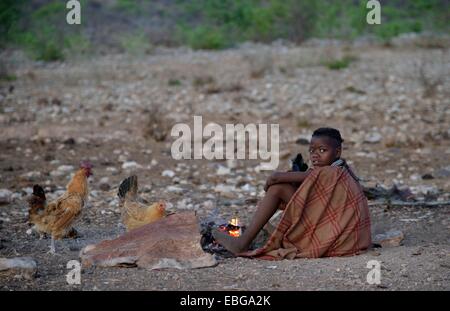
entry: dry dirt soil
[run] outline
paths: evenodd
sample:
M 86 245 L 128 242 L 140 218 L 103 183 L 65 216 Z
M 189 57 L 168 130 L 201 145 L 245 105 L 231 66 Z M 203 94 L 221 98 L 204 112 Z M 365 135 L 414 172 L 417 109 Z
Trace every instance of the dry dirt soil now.
M 268 261 L 235 258 L 223 259 L 214 267 L 187 271 L 173 270 L 150 271 L 134 268 L 82 268 L 82 285 L 70 285 L 66 283 L 67 261 L 79 258 L 79 250 L 86 245 L 113 238 L 123 233 L 116 194 L 119 182 L 132 173 L 138 173 L 142 198 L 149 202 L 165 199 L 173 211 L 196 210 L 201 221 L 210 217 L 227 220 L 236 215 L 247 224 L 263 191 L 263 185 L 270 172 L 258 169 L 259 160 L 216 161 L 200 160 L 174 160 L 171 156 L 171 126 L 180 122 L 192 124 L 194 115 L 203 115 L 203 124 L 215 122 L 222 126 L 228 123 L 275 123 L 280 125 L 280 170 L 289 168 L 291 158 L 298 152 L 307 155 L 307 141 L 315 127 L 330 126 L 340 129 L 344 139 L 344 155 L 366 184 L 408 187 L 418 200 L 445 202 L 450 200 L 450 109 L 449 92 L 450 50 L 392 47 L 321 44 L 301 46 L 247 44 L 235 49 L 218 52 L 194 52 L 184 49 L 158 49 L 146 56 L 109 55 L 49 64 L 30 62 L 18 52 L 6 52 L 2 55 L 18 79 L 0 84 L 0 189 L 10 190 L 10 202 L 0 206 L 0 257 L 33 257 L 39 266 L 36 277 L 30 280 L 5 272 L 0 273 L 0 289 L 5 290 L 450 290 L 450 206 L 446 204 L 431 207 L 370 205 L 373 235 L 392 229 L 401 230 L 405 237 L 400 246 L 375 249 L 356 257 Z M 35 183 L 44 185 L 50 199 L 60 195 L 77 165 L 82 159 L 88 159 L 94 164 L 94 175 L 90 179 L 90 198 L 76 226 L 81 237 L 57 242 L 57 256 L 47 254 L 50 241 L 28 233 L 26 197 Z M 381 285 L 371 285 L 366 282 L 367 262 L 373 259 L 381 261 Z M 348 68 L 330 70 L 325 63 L 351 56 Z M 174 171 L 174 177 L 162 176 L 165 170 Z

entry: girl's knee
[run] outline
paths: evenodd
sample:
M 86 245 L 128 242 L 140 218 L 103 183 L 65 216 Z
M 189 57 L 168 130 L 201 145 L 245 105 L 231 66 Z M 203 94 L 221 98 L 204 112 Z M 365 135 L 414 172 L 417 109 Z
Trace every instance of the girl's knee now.
M 271 193 L 272 194 L 278 196 L 282 195 L 283 191 L 283 184 L 273 184 L 275 185 L 270 186 L 269 190 Z
M 273 196 L 277 197 L 287 204 L 287 203 L 295 192 L 295 188 L 292 185 L 288 184 L 275 184 L 270 187 L 269 190 Z

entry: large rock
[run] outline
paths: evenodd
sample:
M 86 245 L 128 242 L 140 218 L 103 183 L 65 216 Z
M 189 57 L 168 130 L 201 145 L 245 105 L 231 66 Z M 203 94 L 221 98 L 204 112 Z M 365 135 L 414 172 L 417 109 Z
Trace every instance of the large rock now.
M 381 247 L 394 247 L 399 246 L 402 240 L 404 239 L 404 235 L 402 231 L 396 230 L 392 230 L 388 231 L 383 234 L 377 234 L 373 239 L 373 243 L 376 244 L 381 245 Z
M 0 189 L 0 205 L 4 204 L 8 204 L 11 203 L 12 199 L 12 195 L 13 193 L 7 189 Z
M 213 266 L 217 264 L 213 256 L 203 251 L 200 244 L 200 234 L 197 217 L 194 212 L 188 212 L 170 215 L 156 222 L 149 224 L 128 232 L 116 239 L 103 241 L 95 245 L 88 245 L 82 250 L 80 255 L 83 265 L 88 266 L 99 266 L 103 267 L 122 266 L 136 266 L 148 269 L 159 269 L 166 268 L 187 269 Z
M 16 275 L 19 275 L 27 279 L 33 279 L 36 273 L 37 269 L 37 265 L 34 259 L 27 257 L 18 257 L 14 258 L 0 258 L 0 271 L 5 271 L 13 273 Z

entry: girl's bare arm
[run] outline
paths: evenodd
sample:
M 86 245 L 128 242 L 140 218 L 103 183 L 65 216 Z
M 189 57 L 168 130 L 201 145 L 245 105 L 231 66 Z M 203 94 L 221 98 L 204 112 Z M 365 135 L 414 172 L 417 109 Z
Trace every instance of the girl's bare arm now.
M 309 175 L 309 171 L 305 172 L 277 172 L 272 175 L 273 181 L 276 183 L 290 183 L 292 182 L 299 183 L 303 182 L 305 178 Z
M 310 172 L 309 170 L 305 172 L 276 172 L 271 175 L 267 180 L 266 184 L 264 188 L 267 192 L 267 190 L 271 185 L 281 183 L 302 183 L 309 174 Z

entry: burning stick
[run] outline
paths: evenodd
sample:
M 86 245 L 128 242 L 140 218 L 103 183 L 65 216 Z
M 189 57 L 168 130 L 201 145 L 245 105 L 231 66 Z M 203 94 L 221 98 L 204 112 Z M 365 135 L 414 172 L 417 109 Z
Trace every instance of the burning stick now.
M 237 217 L 230 220 L 230 221 L 227 225 L 223 225 L 219 226 L 219 229 L 224 232 L 225 232 L 229 235 L 235 237 L 239 237 L 242 233 L 242 229 L 240 225 L 239 224 L 239 220 Z

